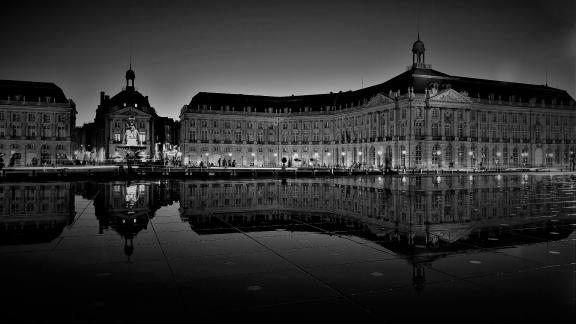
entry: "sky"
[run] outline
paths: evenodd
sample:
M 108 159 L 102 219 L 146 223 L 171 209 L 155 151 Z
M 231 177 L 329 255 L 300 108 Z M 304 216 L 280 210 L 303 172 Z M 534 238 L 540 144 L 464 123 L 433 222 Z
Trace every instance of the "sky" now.
M 109 0 L 62 1 L 56 0 L 2 0 L 0 26 L 0 79 L 53 82 L 62 88 L 65 94 L 77 103 L 77 125 L 93 121 L 101 90 L 115 96 L 125 84 L 124 75 L 131 61 L 136 74 L 135 87 L 146 96 L 159 115 L 178 119 L 181 107 L 200 91 L 282 96 L 346 91 L 381 83 L 405 71 L 412 61 L 411 48 L 418 31 L 426 47 L 426 61 L 436 70 L 452 75 L 545 85 L 548 75 L 548 85 L 566 90 L 576 98 L 576 2 L 572 0 L 497 1 L 487 0 L 370 1 L 258 0 L 229 1 Z

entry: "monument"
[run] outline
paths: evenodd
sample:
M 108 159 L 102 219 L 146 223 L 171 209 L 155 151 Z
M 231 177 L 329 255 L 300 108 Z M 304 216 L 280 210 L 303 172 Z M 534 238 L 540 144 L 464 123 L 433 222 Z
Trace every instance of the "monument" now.
M 128 162 L 138 157 L 140 158 L 145 157 L 146 153 L 146 147 L 148 146 L 142 144 L 139 133 L 135 126 L 135 119 L 132 115 L 128 120 L 127 127 L 123 138 L 122 145 L 118 145 L 117 147 L 125 158 L 127 163 Z

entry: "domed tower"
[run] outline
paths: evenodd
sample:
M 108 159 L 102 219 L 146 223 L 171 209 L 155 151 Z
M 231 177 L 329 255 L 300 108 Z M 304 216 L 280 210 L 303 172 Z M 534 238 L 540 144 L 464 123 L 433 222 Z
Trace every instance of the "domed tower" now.
M 416 67 L 424 67 L 425 65 L 425 48 L 424 43 L 420 40 L 419 36 L 419 32 L 418 34 L 418 38 L 416 42 L 414 42 L 412 50 L 413 54 L 413 66 Z
M 130 87 L 134 88 L 135 73 L 132 69 L 130 63 L 130 67 L 129 70 L 127 70 L 125 75 L 126 79 L 126 84 L 127 88 Z

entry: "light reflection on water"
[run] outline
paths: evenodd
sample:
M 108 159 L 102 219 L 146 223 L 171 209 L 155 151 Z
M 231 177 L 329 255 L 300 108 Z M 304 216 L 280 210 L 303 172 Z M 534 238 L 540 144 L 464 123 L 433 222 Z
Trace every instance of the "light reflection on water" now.
M 0 253 L 6 275 L 46 277 L 75 295 L 78 286 L 104 281 L 111 287 L 126 285 L 125 278 L 136 285 L 155 283 L 179 287 L 173 297 L 180 303 L 190 293 L 206 308 L 242 310 L 281 304 L 333 298 L 370 317 L 380 312 L 379 303 L 393 304 L 399 315 L 410 304 L 427 302 L 423 307 L 435 307 L 436 299 L 428 300 L 426 296 L 439 296 L 460 305 L 463 295 L 501 311 L 499 302 L 515 298 L 523 301 L 506 306 L 511 315 L 529 303 L 542 304 L 563 311 L 574 310 L 575 296 L 573 270 L 575 259 L 576 180 L 570 175 L 519 175 L 461 175 L 455 176 L 319 178 L 235 180 L 173 180 L 105 183 L 93 182 L 0 183 Z M 273 291 L 275 298 L 251 299 L 244 295 Z M 522 280 L 529 280 L 538 294 L 533 294 L 521 285 Z M 193 287 L 194 293 L 182 287 Z

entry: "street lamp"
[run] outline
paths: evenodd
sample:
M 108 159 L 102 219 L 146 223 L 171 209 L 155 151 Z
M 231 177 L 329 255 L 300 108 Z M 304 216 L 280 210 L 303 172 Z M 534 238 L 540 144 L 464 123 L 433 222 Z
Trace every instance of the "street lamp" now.
M 330 162 L 331 153 L 332 152 L 327 152 L 327 156 L 328 156 L 329 163 L 333 162 L 331 160 Z
M 207 160 L 206 168 L 207 167 L 209 166 L 209 153 L 205 153 Z
M 358 161 L 360 164 L 360 168 L 362 165 L 362 151 L 359 151 L 358 153 L 359 159 L 358 157 L 359 161 Z
M 276 163 L 275 161 L 276 165 L 279 165 L 278 157 L 278 153 L 274 153 L 273 156 L 275 157 Z
M 438 150 L 436 152 L 438 163 L 438 168 L 442 167 L 441 166 L 441 152 L 442 151 Z
M 345 166 L 346 162 L 345 159 L 346 153 L 344 150 L 341 154 L 343 158 L 343 165 L 345 168 L 346 164 Z
M 468 154 L 470 157 L 470 165 L 472 169 L 473 165 L 473 163 L 472 159 L 474 158 L 472 158 L 474 153 L 473 151 L 469 151 Z
M 253 167 L 256 167 L 256 159 L 255 155 L 256 155 L 255 153 L 251 153 L 251 155 L 253 158 Z

